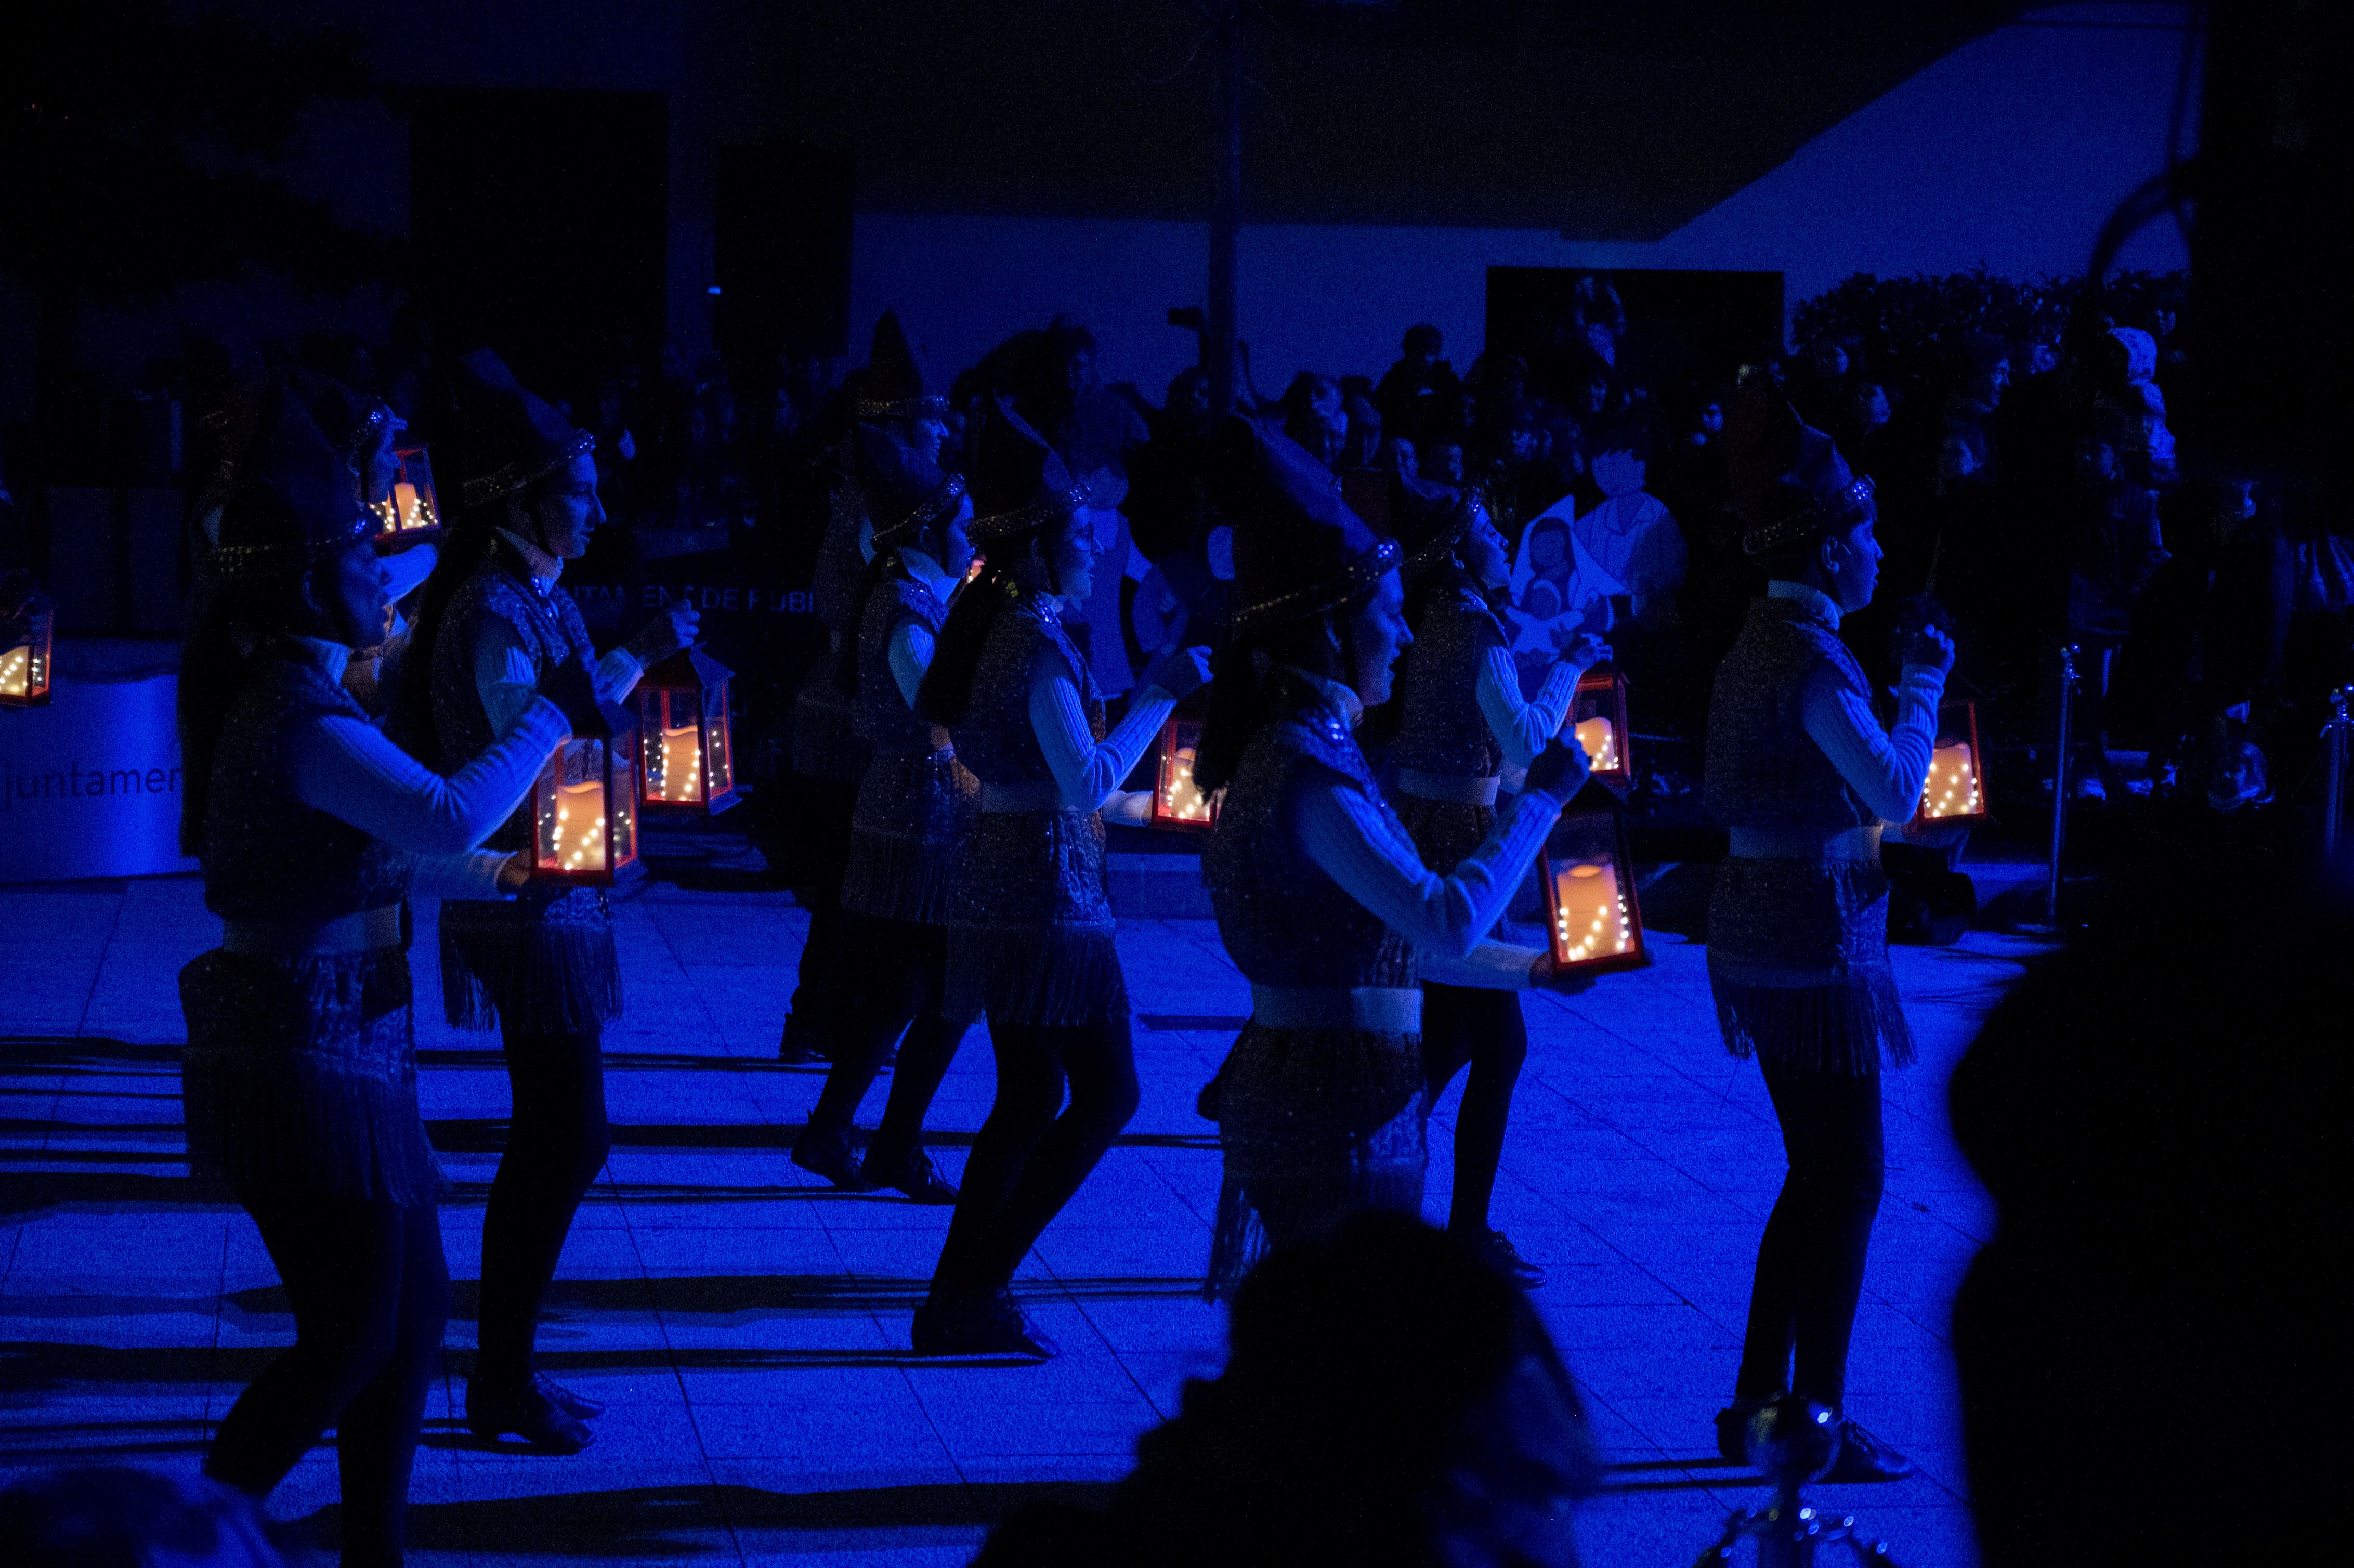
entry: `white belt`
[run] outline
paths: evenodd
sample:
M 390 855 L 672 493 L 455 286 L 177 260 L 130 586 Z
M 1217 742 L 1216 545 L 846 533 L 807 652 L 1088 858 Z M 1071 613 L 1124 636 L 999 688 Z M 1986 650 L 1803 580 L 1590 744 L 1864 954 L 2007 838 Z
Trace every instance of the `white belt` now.
M 1500 778 L 1494 775 L 1479 777 L 1435 774 L 1400 766 L 1393 771 L 1398 790 L 1434 802 L 1493 807 L 1499 795 Z
M 1880 853 L 1882 824 L 1876 823 L 1842 831 L 1802 828 L 1731 828 L 1729 853 L 1739 858 L 1772 858 L 1835 861 L 1877 862 Z
M 1419 1033 L 1423 994 L 1419 987 L 1373 988 L 1265 986 L 1252 985 L 1253 1021 L 1263 1027 L 1290 1029 L 1357 1029 L 1402 1033 Z
M 1051 780 L 1011 784 L 982 783 L 978 802 L 979 810 L 985 813 L 1003 814 L 1077 810 L 1066 802 L 1057 785 Z

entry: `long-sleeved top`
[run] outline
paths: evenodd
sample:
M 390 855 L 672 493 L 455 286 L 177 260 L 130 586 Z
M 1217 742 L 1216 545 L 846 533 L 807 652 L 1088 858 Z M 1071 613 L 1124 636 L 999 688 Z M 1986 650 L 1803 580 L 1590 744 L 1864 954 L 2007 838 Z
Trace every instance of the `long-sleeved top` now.
M 1555 663 L 1534 698 L 1523 701 L 1518 673 L 1510 650 L 1500 644 L 1487 650 L 1480 666 L 1476 691 L 1477 701 L 1489 727 L 1502 749 L 1507 768 L 1522 771 L 1563 726 L 1585 667 L 1563 661 Z
M 1336 781 L 1307 789 L 1293 801 L 1294 820 L 1308 855 L 1347 893 L 1412 944 L 1423 979 L 1501 990 L 1527 985 L 1535 951 L 1486 940 L 1559 814 L 1565 797 L 1528 790 L 1501 809 L 1494 830 L 1479 848 L 1444 876 L 1430 871 L 1395 821 L 1362 790 Z M 1352 717 L 1361 710 L 1353 692 L 1337 683 L 1309 677 L 1343 714 Z
M 1119 786 L 1160 733 L 1174 707 L 1176 700 L 1156 684 L 1138 692 L 1122 721 L 1101 741 L 1095 739 L 1082 694 L 1062 660 L 1040 659 L 1034 667 L 1028 699 L 1029 719 L 1066 808 L 1084 811 L 1104 810 L 1123 821 L 1138 825 L 1149 820 L 1150 791 L 1121 791 Z
M 1817 673 L 1801 694 L 1801 715 L 1808 734 L 1864 804 L 1884 821 L 1902 822 L 1913 817 L 1922 798 L 1935 739 L 1937 705 L 1945 685 L 1945 673 L 1931 665 L 1906 664 L 1897 683 L 1897 721 L 1891 730 L 1882 730 L 1865 694 L 1852 689 L 1827 670 Z M 1837 630 L 1842 613 L 1833 599 L 1805 585 L 1778 579 L 1768 584 L 1767 596 L 1802 603 Z
M 418 857 L 415 891 L 449 897 L 499 898 L 498 874 L 507 856 L 475 852 L 475 846 L 512 813 L 570 726 L 559 707 L 535 693 L 509 722 L 499 743 L 452 775 L 436 775 L 385 736 L 376 726 L 353 717 L 324 716 L 305 725 L 294 735 L 292 762 L 295 794 L 305 802 Z M 340 681 L 352 652 L 342 644 L 302 638 L 331 680 Z
M 888 647 L 890 667 L 897 688 L 910 708 L 915 707 L 917 693 L 935 654 L 936 640 L 931 630 L 912 618 L 903 619 L 894 630 Z M 901 564 L 945 605 L 957 587 L 956 582 L 939 570 L 938 563 L 927 554 L 904 548 L 900 552 Z

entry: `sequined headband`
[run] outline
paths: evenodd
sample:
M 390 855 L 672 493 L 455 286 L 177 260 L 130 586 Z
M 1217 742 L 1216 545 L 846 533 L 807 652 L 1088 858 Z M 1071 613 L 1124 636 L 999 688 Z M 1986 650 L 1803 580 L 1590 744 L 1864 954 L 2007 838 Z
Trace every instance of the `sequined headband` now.
M 461 491 L 462 503 L 470 508 L 483 504 L 521 489 L 558 471 L 578 456 L 594 450 L 596 441 L 593 432 L 578 429 L 548 454 L 511 462 L 487 475 L 466 480 Z
M 928 416 L 938 417 L 947 414 L 949 407 L 946 397 L 925 396 L 912 398 L 895 400 L 859 399 L 853 405 L 855 418 L 866 420 L 899 418 L 913 419 Z
M 1768 554 L 1802 543 L 1818 534 L 1860 522 L 1874 514 L 1875 482 L 1868 476 L 1857 480 L 1829 503 L 1814 502 L 1788 517 L 1750 527 L 1743 535 L 1744 554 L 1753 556 Z
M 1325 612 L 1356 596 L 1399 566 L 1402 551 L 1395 540 L 1384 538 L 1344 565 L 1339 572 L 1322 581 L 1278 594 L 1236 609 L 1230 620 L 1235 632 L 1254 632 Z
M 1467 493 L 1460 496 L 1446 527 L 1405 560 L 1401 568 L 1403 575 L 1409 578 L 1418 577 L 1436 567 L 1450 554 L 1465 535 L 1477 513 L 1477 502 Z
M 968 527 L 969 537 L 977 547 L 1027 533 L 1070 515 L 1086 503 L 1087 491 L 1076 485 L 1067 490 L 1051 492 L 1032 503 L 1002 513 L 975 518 Z
M 945 516 L 952 514 L 966 493 L 966 482 L 960 475 L 949 475 L 903 520 L 887 527 L 875 528 L 871 542 L 879 549 L 921 534 Z
M 302 570 L 317 563 L 334 558 L 374 535 L 377 520 L 364 510 L 344 534 L 310 539 L 265 544 L 217 546 L 202 558 L 203 574 L 216 579 L 248 579 L 268 577 Z

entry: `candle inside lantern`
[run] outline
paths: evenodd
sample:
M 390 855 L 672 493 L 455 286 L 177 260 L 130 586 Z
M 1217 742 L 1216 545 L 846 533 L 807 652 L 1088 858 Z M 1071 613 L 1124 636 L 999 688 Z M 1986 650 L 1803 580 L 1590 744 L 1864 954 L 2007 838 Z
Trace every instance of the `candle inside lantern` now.
M 1196 751 L 1192 746 L 1180 746 L 1173 750 L 1164 774 L 1161 806 L 1163 814 L 1182 821 L 1208 822 L 1212 816 L 1212 802 L 1194 784 L 1193 770 Z
M 420 514 L 420 503 L 416 486 L 407 482 L 398 482 L 393 485 L 392 504 L 397 522 L 396 526 L 404 529 L 413 528 L 424 525 Z
M 660 743 L 648 772 L 648 795 L 653 799 L 669 802 L 695 802 L 704 799 L 698 726 L 692 720 L 683 725 L 663 726 Z
M 1575 727 L 1575 737 L 1586 755 L 1591 769 L 1601 772 L 1614 772 L 1619 768 L 1616 726 L 1607 716 L 1595 716 L 1579 721 Z
M 542 809 L 541 841 L 543 861 L 562 871 L 596 871 L 605 867 L 605 818 L 602 785 L 594 781 L 559 785 Z
M 1606 861 L 1587 860 L 1554 865 L 1554 948 L 1557 962 L 1575 963 L 1602 956 L 1628 953 L 1632 945 L 1631 923 L 1615 866 Z
M 1934 819 L 1975 815 L 1981 810 L 1981 796 L 1972 747 L 1964 742 L 1935 747 L 1925 782 L 1921 810 L 1924 818 Z

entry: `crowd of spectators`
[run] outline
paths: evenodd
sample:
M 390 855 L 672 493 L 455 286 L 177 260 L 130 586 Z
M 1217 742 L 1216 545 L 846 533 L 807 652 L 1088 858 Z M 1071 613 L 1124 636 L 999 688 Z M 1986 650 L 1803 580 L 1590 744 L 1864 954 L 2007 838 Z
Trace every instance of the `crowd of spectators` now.
M 1631 323 L 1606 274 L 1589 275 L 1533 329 L 1458 368 L 1437 327 L 1412 325 L 1392 366 L 1301 369 L 1274 396 L 1244 398 L 1334 470 L 1353 503 L 1378 513 L 1391 471 L 1475 490 L 1511 547 L 1514 570 L 1501 614 L 1529 672 L 1542 673 L 1553 644 L 1602 622 L 1633 687 L 1639 731 L 1696 735 L 1712 673 L 1758 586 L 1731 508 L 1725 412 L 1735 375 L 1767 375 L 1877 487 L 1884 565 L 1879 602 L 1852 639 L 1870 666 L 1893 617 L 1929 614 L 1952 623 L 1962 643 L 1956 693 L 1980 699 L 1982 722 L 2010 746 L 2049 746 L 2062 646 L 2075 647 L 2076 789 L 2110 800 L 2145 792 L 2242 805 L 2308 771 L 2327 691 L 2344 680 L 2354 555 L 2306 491 L 2268 476 L 2185 469 L 2171 424 L 2185 370 L 2179 277 L 2123 276 L 2094 293 L 2074 280 L 2031 285 L 1985 276 L 1850 281 L 1796 311 L 1795 350 L 1776 362 L 1654 384 L 1623 352 Z M 572 378 L 568 412 L 596 432 L 609 527 L 578 573 L 583 581 L 628 582 L 682 555 L 771 583 L 806 580 L 822 531 L 856 371 L 810 355 L 746 365 L 621 338 Z M 1072 628 L 1106 694 L 1117 696 L 1156 647 L 1217 638 L 1232 572 L 1230 538 L 1204 483 L 1212 398 L 1202 371 L 1188 367 L 1158 395 L 1099 375 L 1096 340 L 1083 325 L 1060 318 L 1015 335 L 949 380 L 951 462 L 980 400 L 1002 395 L 1047 436 L 1085 486 L 1114 563 Z M 386 399 L 428 441 L 451 434 L 444 363 L 421 316 L 403 312 L 385 344 L 314 335 L 297 357 Z M 195 351 L 158 372 L 199 413 L 227 373 Z M 808 649 L 786 638 L 769 684 L 789 685 Z M 188 473 L 206 472 L 201 418 L 191 420 Z M 1653 748 L 1655 779 L 1674 792 L 1674 753 Z M 2147 768 L 2121 767 L 2111 748 L 2147 754 Z

